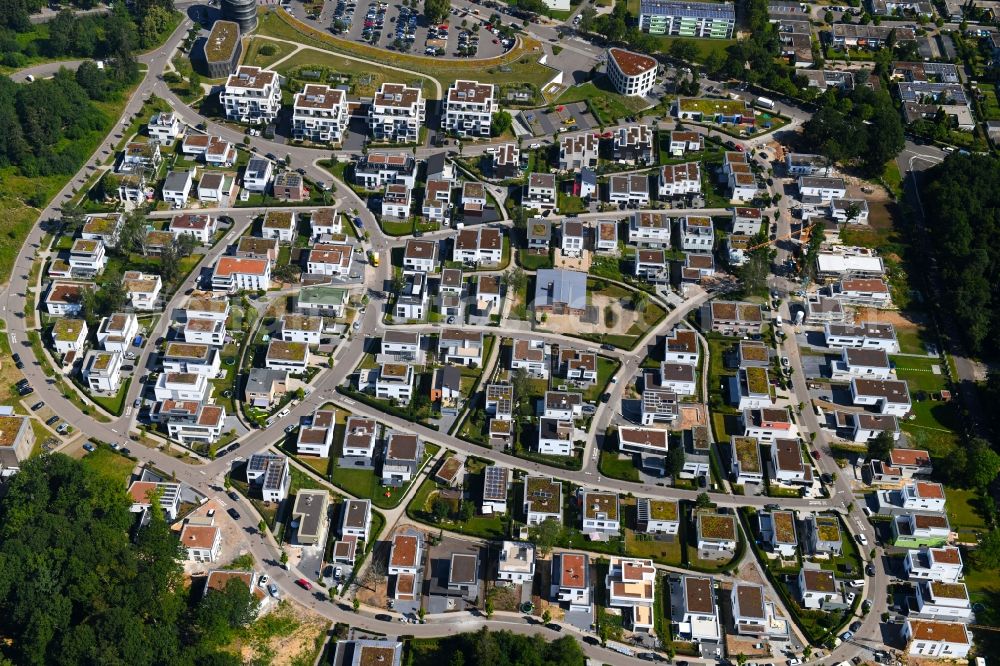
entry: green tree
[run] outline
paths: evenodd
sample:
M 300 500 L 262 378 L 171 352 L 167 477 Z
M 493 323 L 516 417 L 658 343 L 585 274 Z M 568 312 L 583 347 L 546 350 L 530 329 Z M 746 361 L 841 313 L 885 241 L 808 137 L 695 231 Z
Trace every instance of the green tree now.
M 451 507 L 448 501 L 441 497 L 436 497 L 432 503 L 432 513 L 436 522 L 441 522 L 449 516 Z
M 643 312 L 650 299 L 649 294 L 645 291 L 641 289 L 637 289 L 631 293 L 630 298 L 632 309 L 638 312 Z
M 832 24 L 834 20 L 834 16 L 832 12 L 827 10 L 824 14 L 824 18 L 823 19 L 825 24 Z
M 494 603 L 491 599 L 487 599 L 484 605 L 484 611 L 487 619 L 492 619 L 495 612 L 495 608 Z
M 448 16 L 450 9 L 450 0 L 424 0 L 424 14 L 428 22 L 432 24 L 439 23 Z
M 538 525 L 530 532 L 533 543 L 538 549 L 541 555 L 546 556 L 559 541 L 563 533 L 563 527 L 557 520 L 549 518 Z
M 979 438 L 973 438 L 967 448 L 967 457 L 966 480 L 970 486 L 981 489 L 986 489 L 997 477 L 1000 472 L 1000 456 L 994 451 L 986 440 Z
M 972 561 L 976 568 L 982 571 L 995 571 L 1000 569 L 1000 531 L 996 530 L 990 530 L 982 535 L 977 546 L 972 552 Z
M 491 136 L 498 137 L 502 135 L 510 129 L 512 125 L 512 118 L 509 112 L 505 111 L 499 111 L 493 115 L 491 122 Z
M 677 39 L 670 44 L 670 55 L 677 59 L 692 63 L 698 56 L 698 50 L 696 45 L 692 41 L 685 39 Z
M 552 615 L 549 609 L 545 608 L 541 616 L 542 622 L 546 624 L 551 623 Z
M 679 446 L 669 447 L 666 459 L 666 473 L 674 478 L 678 478 L 683 469 L 685 461 L 685 453 L 683 447 Z
M 707 492 L 702 492 L 697 495 L 696 500 L 696 507 L 699 509 L 703 509 L 708 508 L 712 506 L 712 502 L 710 497 Z
M 352 601 L 352 607 L 354 612 L 358 614 L 360 607 L 361 603 L 359 599 L 355 597 Z
M 257 599 L 242 580 L 232 577 L 227 582 L 223 590 L 211 590 L 199 603 L 195 610 L 195 624 L 198 628 L 199 640 L 209 645 L 218 646 L 231 642 L 235 629 L 247 626 L 256 616 L 258 605 Z
M 869 440 L 867 444 L 867 460 L 879 460 L 883 461 L 887 460 L 894 447 L 895 442 L 892 436 L 889 432 L 883 431 L 873 439 Z

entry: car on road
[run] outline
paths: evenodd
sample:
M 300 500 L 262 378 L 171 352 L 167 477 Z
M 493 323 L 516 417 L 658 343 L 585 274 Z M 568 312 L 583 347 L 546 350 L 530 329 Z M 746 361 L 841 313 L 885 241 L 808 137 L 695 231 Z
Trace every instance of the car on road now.
M 850 631 L 846 631 L 840 635 L 841 640 L 845 641 L 849 641 L 853 637 L 854 633 Z
M 295 581 L 295 583 L 305 590 L 312 590 L 312 583 L 304 578 L 300 578 Z
M 55 423 L 60 419 L 57 415 L 54 415 L 45 421 L 46 425 L 52 426 Z
M 863 546 L 867 546 L 868 542 L 867 537 L 863 534 L 860 533 L 856 535 L 856 538 L 859 544 Z
M 31 406 L 32 411 L 37 411 L 43 407 L 44 407 L 45 403 L 44 401 L 39 401 L 34 404 Z
M 83 449 L 88 452 L 92 452 L 96 450 L 96 447 L 92 444 L 88 442 L 83 444 Z
M 374 616 L 376 620 L 386 622 L 391 622 L 393 619 L 391 615 L 385 614 L 378 614 Z
M 286 433 L 291 433 L 295 431 L 298 426 L 296 425 L 289 425 L 284 429 Z
M 239 520 L 240 516 L 239 512 L 235 508 L 231 507 L 227 509 L 228 515 L 234 520 Z
M 601 645 L 600 639 L 596 637 L 592 636 L 585 636 L 583 639 L 584 642 L 591 645 Z
M 231 500 L 236 501 L 240 501 L 240 497 L 239 494 L 232 490 L 227 493 L 227 495 Z
M 359 321 L 355 321 L 352 326 L 352 327 L 354 330 L 358 330 L 360 327 L 360 323 Z
M 606 392 L 601 395 L 601 402 L 606 403 L 608 403 L 610 399 L 611 395 L 609 395 L 611 394 Z
M 140 408 L 140 407 L 142 403 L 142 399 L 140 398 L 136 398 L 133 404 L 133 407 L 137 409 Z
M 613 345 L 609 343 L 605 343 L 601 345 L 601 349 L 605 350 L 614 351 L 615 349 L 614 345 Z
M 851 624 L 849 628 L 850 630 L 851 631 L 855 633 L 860 630 L 862 626 L 862 622 L 860 621 L 856 621 Z
M 875 576 L 876 572 L 876 570 L 873 564 L 868 564 L 865 569 L 867 575 L 870 576 Z
M 544 626 L 549 629 L 553 631 L 559 632 L 563 631 L 561 625 L 554 623 L 549 623 Z

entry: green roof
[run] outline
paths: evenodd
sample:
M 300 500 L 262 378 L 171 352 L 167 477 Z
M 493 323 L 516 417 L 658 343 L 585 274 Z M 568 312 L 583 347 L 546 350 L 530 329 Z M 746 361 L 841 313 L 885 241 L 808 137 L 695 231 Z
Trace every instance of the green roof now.
M 766 369 L 759 367 L 748 367 L 745 370 L 749 392 L 757 394 L 765 394 L 769 393 L 768 384 L 768 375 Z
M 752 437 L 737 437 L 733 439 L 733 445 L 737 459 L 739 462 L 741 471 L 746 472 L 757 472 L 761 471 L 761 466 L 759 452 L 759 447 L 757 439 Z
M 324 305 L 338 305 L 344 303 L 347 297 L 347 290 L 340 288 L 320 285 L 301 288 L 299 295 L 299 302 L 304 303 Z
M 228 21 L 216 20 L 205 45 L 205 54 L 207 62 L 226 62 L 232 58 L 234 50 L 239 43 L 240 33 L 238 24 Z
M 85 322 L 81 319 L 60 319 L 55 322 L 52 332 L 53 339 L 59 341 L 72 342 L 77 340 L 81 332 L 85 327 Z
M 717 114 L 734 115 L 746 111 L 746 104 L 743 100 L 696 98 L 682 98 L 678 100 L 679 109 L 686 112 L 699 112 L 706 115 L 713 115 Z
M 827 517 L 819 516 L 815 518 L 817 533 L 820 540 L 830 542 L 841 541 L 841 535 L 838 518 L 832 517 Z
M 736 529 L 734 516 L 704 513 L 699 515 L 698 520 L 699 534 L 702 539 L 724 540 L 736 540 Z
M 678 503 L 675 501 L 659 500 L 649 500 L 650 517 L 659 520 L 677 520 L 678 514 Z

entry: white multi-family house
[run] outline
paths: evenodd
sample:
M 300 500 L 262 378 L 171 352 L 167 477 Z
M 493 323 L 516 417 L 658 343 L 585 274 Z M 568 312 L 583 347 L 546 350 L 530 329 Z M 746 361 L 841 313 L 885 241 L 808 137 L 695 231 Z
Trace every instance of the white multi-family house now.
M 148 274 L 137 271 L 126 271 L 123 276 L 123 286 L 133 308 L 140 311 L 147 311 L 156 309 L 159 296 L 162 289 L 162 282 L 159 274 Z
M 220 528 L 216 526 L 191 523 L 186 523 L 182 529 L 180 535 L 180 542 L 186 553 L 186 560 L 200 562 L 215 562 L 221 552 L 222 537 Z
M 883 415 L 866 412 L 854 413 L 836 412 L 835 416 L 837 420 L 836 425 L 838 431 L 844 429 L 851 440 L 857 442 L 866 442 L 875 438 L 883 432 L 890 434 L 894 441 L 898 441 L 900 434 L 898 419 L 892 415 Z M 905 469 L 894 466 L 894 470 L 899 468 L 902 479 L 907 477 Z
M 881 349 L 863 349 L 844 347 L 841 351 L 841 359 L 830 362 L 832 379 L 847 380 L 855 377 L 879 380 L 890 380 L 892 373 L 892 369 L 887 352 Z
M 234 144 L 220 137 L 211 136 L 203 155 L 203 158 L 208 165 L 219 167 L 231 167 L 237 162 L 237 150 Z
M 84 359 L 81 372 L 83 378 L 89 389 L 94 392 L 101 392 L 112 393 L 117 391 L 120 384 L 120 375 L 122 363 L 122 355 L 114 351 L 103 351 L 91 350 Z
M 254 124 L 271 123 L 275 121 L 281 108 L 281 97 L 280 78 L 275 72 L 251 66 L 241 66 L 228 79 L 219 97 L 227 118 L 237 122 Z
M 966 585 L 962 583 L 950 583 L 928 580 L 918 582 L 915 586 L 915 602 L 911 607 L 909 617 L 936 620 L 956 621 L 968 623 L 973 620 L 973 611 Z
M 838 222 L 861 224 L 868 224 L 870 213 L 866 199 L 857 199 L 843 198 L 841 199 L 832 199 L 829 203 L 829 216 L 834 220 Z
M 786 173 L 791 176 L 819 176 L 823 177 L 828 176 L 831 170 L 830 160 L 825 157 L 820 155 L 801 153 L 787 153 L 785 159 Z
M 107 264 L 108 259 L 104 244 L 100 241 L 79 238 L 74 241 L 69 253 L 68 265 L 70 275 L 76 277 L 91 278 L 100 274 Z
M 758 513 L 759 528 L 761 540 L 770 547 L 771 551 L 784 558 L 794 558 L 798 551 L 798 541 L 795 517 L 792 511 L 768 511 Z
M 462 186 L 460 201 L 463 213 L 466 218 L 472 218 L 480 216 L 485 212 L 487 204 L 487 193 L 485 185 L 483 183 L 472 181 L 465 181 Z
M 374 97 L 370 108 L 369 123 L 373 139 L 380 142 L 416 143 L 419 139 L 419 131 L 425 120 L 425 103 L 420 89 L 403 84 L 384 82 Z
M 882 349 L 889 353 L 898 353 L 900 348 L 893 325 L 888 323 L 865 322 L 856 325 L 827 323 L 824 327 L 825 341 L 828 347 L 837 348 L 849 347 L 867 349 Z
M 581 417 L 583 404 L 581 393 L 562 391 L 546 391 L 542 403 L 543 417 L 565 421 L 572 421 Z
M 718 641 L 721 637 L 721 629 L 718 609 L 715 599 L 714 582 L 711 577 L 688 575 L 683 575 L 679 583 L 680 603 L 673 607 L 671 619 L 678 627 L 678 637 L 694 642 L 703 641 Z
M 153 114 L 147 124 L 147 132 L 151 140 L 164 145 L 170 145 L 182 134 L 183 126 L 178 115 L 170 110 Z
M 341 510 L 340 537 L 354 536 L 361 541 L 367 541 L 372 520 L 372 513 L 371 500 L 365 499 L 348 499 L 343 502 Z
M 739 538 L 734 515 L 702 512 L 697 515 L 697 545 L 699 551 L 713 553 L 723 552 L 732 554 L 736 550 Z
M 680 222 L 682 250 L 689 251 L 711 252 L 714 244 L 714 226 L 711 218 L 706 216 L 685 216 Z
M 351 416 L 346 420 L 344 439 L 342 447 L 342 459 L 347 462 L 342 465 L 348 467 L 355 466 L 370 467 L 374 458 L 378 429 L 378 423 L 373 419 L 356 416 Z
M 440 334 L 438 356 L 444 362 L 467 366 L 481 366 L 483 361 L 484 337 L 483 332 L 467 331 L 462 329 L 452 328 L 444 331 Z
M 103 318 L 98 326 L 97 333 L 97 340 L 99 347 L 107 351 L 115 351 L 124 354 L 133 343 L 139 331 L 138 320 L 134 313 L 115 313 Z
M 731 603 L 733 625 L 738 635 L 757 637 L 784 637 L 788 635 L 788 622 L 777 615 L 774 603 L 766 599 L 763 586 L 754 583 L 736 582 L 733 586 L 730 597 Z
M 590 562 L 587 554 L 565 552 L 553 555 L 551 576 L 550 597 L 553 601 L 567 604 L 570 611 L 591 612 L 591 595 Z
M 270 210 L 266 212 L 261 228 L 261 236 L 266 239 L 275 239 L 282 243 L 291 243 L 294 239 L 296 235 L 298 222 L 297 215 L 294 211 L 286 211 Z
M 136 173 L 142 170 L 154 171 L 162 161 L 162 157 L 159 144 L 155 142 L 133 142 L 127 144 L 122 154 L 121 159 L 115 169 L 117 173 L 124 174 Z
M 907 382 L 899 380 L 881 380 L 865 379 L 853 377 L 850 386 L 853 405 L 874 406 L 880 414 L 888 414 L 899 417 L 905 416 L 911 410 L 911 402 Z
M 307 258 L 307 273 L 314 275 L 321 275 L 345 278 L 350 275 L 353 264 L 354 246 L 346 243 L 317 243 L 309 250 Z
M 327 458 L 330 454 L 336 422 L 336 410 L 316 409 L 313 414 L 309 425 L 300 427 L 297 437 L 297 450 L 299 454 L 309 455 Z
M 434 241 L 427 241 L 411 239 L 406 242 L 403 258 L 403 267 L 404 271 L 424 273 L 433 273 L 437 271 L 439 262 L 438 255 L 438 243 Z
M 631 559 L 612 557 L 605 583 L 609 596 L 607 605 L 621 609 L 625 617 L 625 623 L 633 632 L 652 632 L 654 625 L 653 611 L 657 573 L 652 560 Z
M 503 248 L 503 236 L 501 230 L 481 227 L 460 230 L 453 243 L 453 261 L 459 262 L 470 265 L 487 264 L 500 264 L 502 260 Z
M 404 279 L 403 289 L 397 297 L 395 315 L 396 319 L 409 320 L 419 320 L 424 318 L 427 312 L 429 297 L 426 273 L 412 271 L 404 272 L 403 281 Z
M 696 366 L 686 363 L 662 362 L 660 369 L 660 387 L 684 396 L 697 395 L 697 373 Z
M 814 554 L 839 556 L 842 551 L 842 534 L 839 520 L 836 516 L 828 515 L 818 515 L 809 513 L 803 520 L 803 534 L 810 553 Z
M 293 374 L 303 374 L 307 371 L 311 357 L 309 345 L 302 342 L 287 342 L 282 339 L 270 339 L 265 358 L 265 367 L 269 369 L 284 370 Z
M 599 149 L 599 140 L 592 132 L 569 136 L 565 136 L 560 140 L 559 159 L 559 169 L 565 171 L 577 171 L 584 168 L 595 169 L 598 163 Z
M 189 401 L 203 402 L 209 388 L 209 380 L 203 375 L 195 373 L 182 373 L 164 372 L 157 378 L 154 390 L 154 395 L 157 401 L 173 400 L 178 402 Z
M 538 420 L 537 452 L 546 455 L 570 456 L 573 452 L 573 435 L 574 427 L 572 421 L 541 417 Z
M 112 213 L 89 214 L 80 230 L 80 238 L 99 241 L 106 247 L 113 247 L 117 246 L 121 229 L 124 225 L 125 216 L 121 211 Z
M 492 155 L 492 174 L 494 178 L 501 179 L 505 179 L 517 177 L 520 173 L 521 163 L 521 156 L 520 151 L 517 145 L 512 143 L 500 144 Z
M 432 179 L 427 181 L 424 191 L 424 197 L 421 211 L 422 215 L 430 220 L 439 221 L 450 221 L 452 183 L 448 180 L 440 179 Z
M 659 248 L 640 248 L 635 252 L 634 267 L 634 274 L 639 278 L 648 282 L 659 283 L 669 279 L 669 273 L 667 269 L 667 261 L 665 251 Z
M 907 619 L 902 627 L 901 636 L 906 645 L 907 654 L 918 658 L 958 660 L 967 658 L 972 646 L 972 641 L 965 623 L 914 619 Z
M 219 374 L 221 367 L 220 355 L 217 348 L 204 344 L 194 344 L 183 342 L 168 342 L 163 353 L 161 361 L 164 372 L 185 373 L 195 373 L 204 375 L 209 379 L 215 378 Z
M 55 351 L 59 354 L 67 354 L 71 352 L 78 354 L 83 352 L 88 330 L 85 320 L 72 318 L 62 318 L 55 321 L 51 331 L 51 335 Z
M 642 212 L 635 212 L 630 219 L 629 228 L 629 243 L 666 248 L 670 248 L 672 219 L 664 213 Z
M 424 557 L 424 546 L 422 533 L 415 530 L 409 530 L 393 535 L 387 570 L 388 575 L 394 577 L 393 584 L 393 598 L 397 600 L 410 601 L 419 598 L 420 594 L 419 585 L 423 569 L 422 564 Z
M 397 361 L 416 361 L 420 352 L 420 333 L 390 329 L 383 332 L 380 348 L 381 354 L 389 357 Z
M 138 513 L 150 509 L 154 500 L 155 500 L 168 520 L 175 520 L 178 514 L 180 502 L 180 485 L 175 483 L 138 480 L 131 483 L 127 491 L 131 504 L 130 511 Z
M 560 376 L 571 380 L 592 383 L 597 381 L 597 355 L 592 352 L 586 352 L 578 349 L 564 348 L 560 350 L 559 362 Z
M 800 196 L 817 199 L 824 202 L 845 197 L 847 193 L 845 181 L 841 178 L 837 178 L 814 176 L 800 176 L 798 180 L 798 184 Z
M 803 608 L 814 610 L 822 609 L 825 604 L 837 600 L 838 596 L 836 581 L 833 572 L 804 566 L 800 571 L 798 577 L 798 583 L 799 601 Z
M 582 522 L 581 530 L 589 539 L 600 540 L 609 537 L 615 537 L 619 535 L 621 526 L 618 495 L 614 493 L 591 491 L 581 489 L 578 494 L 578 498 Z
M 270 184 L 273 174 L 273 164 L 270 160 L 263 157 L 254 156 L 250 158 L 244 171 L 243 184 L 244 189 L 253 192 L 265 192 Z
M 320 343 L 323 330 L 323 317 L 299 314 L 286 314 L 281 316 L 280 323 L 279 336 L 284 342 L 297 343 L 303 343 L 314 346 Z
M 594 238 L 594 247 L 597 252 L 617 252 L 618 248 L 618 225 L 616 221 L 608 220 L 601 220 L 596 223 Z
M 531 584 L 534 578 L 535 570 L 535 545 L 529 542 L 507 541 L 502 541 L 498 558 L 497 581 L 518 584 Z
M 525 186 L 521 204 L 525 209 L 542 213 L 546 211 L 554 211 L 557 206 L 557 200 L 556 179 L 554 174 L 546 173 L 531 173 Z
M 660 534 L 675 535 L 679 533 L 680 521 L 680 514 L 679 503 L 675 500 L 637 498 L 637 522 L 636 527 L 637 531 L 648 534 Z
M 764 468 L 761 456 L 759 441 L 753 437 L 742 437 L 733 435 L 730 439 L 731 475 L 737 484 L 745 484 L 749 483 L 762 484 L 764 480 Z
M 411 190 L 403 184 L 391 183 L 386 185 L 381 200 L 381 214 L 383 218 L 405 219 L 409 218 L 412 205 Z
M 424 443 L 418 436 L 399 432 L 391 432 L 387 440 L 383 457 L 381 476 L 383 485 L 399 487 L 413 480 L 423 462 L 424 450 Z
M 654 163 L 653 139 L 653 132 L 649 125 L 639 125 L 620 126 L 614 133 L 612 140 L 612 158 L 620 163 L 624 163 L 632 165 L 650 165 Z
M 326 143 L 339 143 L 343 140 L 349 120 L 349 112 L 345 92 L 340 89 L 334 89 L 322 84 L 306 84 L 303 91 L 294 95 L 292 119 L 292 131 L 295 139 Z
M 443 103 L 442 123 L 442 131 L 460 136 L 487 137 L 491 135 L 491 124 L 493 116 L 499 109 L 495 85 L 466 80 L 455 80 L 449 88 Z
M 514 340 L 511 357 L 511 370 L 524 369 L 530 376 L 548 379 L 551 362 L 551 348 L 544 340 L 538 339 L 529 340 L 525 339 Z
M 225 425 L 226 414 L 224 406 L 218 405 L 207 405 L 191 401 L 175 403 L 186 407 L 182 410 L 173 410 L 168 418 L 158 417 L 161 421 L 165 420 L 170 438 L 185 444 L 211 444 L 217 441 L 222 435 Z M 175 401 L 165 401 L 156 404 L 159 408 Z
M 704 149 L 704 139 L 702 135 L 693 131 L 687 131 L 675 130 L 670 132 L 670 152 L 673 157 L 681 157 L 687 152 L 696 152 Z
M 579 257 L 582 255 L 584 248 L 584 228 L 582 222 L 574 220 L 568 220 L 563 222 L 561 229 L 561 244 L 560 248 L 564 256 Z
M 393 400 L 405 405 L 409 403 L 413 396 L 414 386 L 414 371 L 411 365 L 404 363 L 384 363 L 379 369 L 375 383 L 375 389 L 376 397 L 387 400 Z
M 940 513 L 945 512 L 946 498 L 942 484 L 926 481 L 911 481 L 895 491 L 887 491 L 891 498 L 890 503 L 907 511 L 918 511 Z
M 392 182 L 401 183 L 411 188 L 415 187 L 417 175 L 417 162 L 410 153 L 389 153 L 376 151 L 367 153 L 357 165 L 354 178 L 355 182 L 360 186 L 368 190 L 379 190 L 387 184 Z
M 612 47 L 607 50 L 607 75 L 618 92 L 623 95 L 642 97 L 648 94 L 652 89 L 655 83 L 658 66 L 657 61 L 649 56 L 619 48 Z
M 924 546 L 918 549 L 908 549 L 903 561 L 903 569 L 911 580 L 937 581 L 947 583 L 957 583 L 963 572 L 963 563 L 959 548 L 952 546 L 930 547 Z
M 234 293 L 241 290 L 252 291 L 265 291 L 270 288 L 271 264 L 267 259 L 258 259 L 223 256 L 217 260 L 212 277 L 212 289 L 216 291 L 224 291 L 228 293 Z
M 247 464 L 246 473 L 248 483 L 260 490 L 262 498 L 266 501 L 275 502 L 281 502 L 287 497 L 291 482 L 291 477 L 288 458 L 282 455 L 268 452 L 253 454 Z
M 802 448 L 796 439 L 775 439 L 771 447 L 771 461 L 774 471 L 774 481 L 781 483 L 794 484 L 811 484 L 813 480 L 812 466 L 803 453 Z
M 648 206 L 650 201 L 649 178 L 645 173 L 633 173 L 631 174 L 615 174 L 610 177 L 608 185 L 609 201 L 615 204 L 642 207 Z
M 325 236 L 340 235 L 344 233 L 342 215 L 334 208 L 320 208 L 312 212 L 310 216 L 310 237 L 315 240 Z
M 526 524 L 530 526 L 538 525 L 547 520 L 551 519 L 561 522 L 562 518 L 562 483 L 557 480 L 539 476 L 527 476 L 524 482 L 524 503 L 523 508 Z
M 888 284 L 882 278 L 846 278 L 833 285 L 832 292 L 832 297 L 844 304 L 859 306 L 879 308 L 887 308 L 891 306 L 891 295 Z
M 797 427 L 791 420 L 787 409 L 777 408 L 765 408 L 744 410 L 741 417 L 744 428 L 743 435 L 757 438 L 769 444 L 779 438 L 794 438 L 798 431 Z
M 700 162 L 689 162 L 675 165 L 668 165 L 661 168 L 658 174 L 658 197 L 663 199 L 690 194 L 696 194 L 701 192 L 701 175 Z
M 929 475 L 933 472 L 933 468 L 930 456 L 927 451 L 916 449 L 908 449 L 894 448 L 889 455 L 889 461 L 892 465 L 901 469 L 905 477 L 910 478 L 914 476 L 924 476 Z
M 733 222 L 733 234 L 742 234 L 750 236 L 756 236 L 759 232 L 761 227 L 763 215 L 761 209 L 757 208 L 741 207 L 736 207 L 734 211 Z
M 669 449 L 669 432 L 661 429 L 641 428 L 618 425 L 618 437 L 619 451 L 624 454 L 637 454 L 642 455 L 665 456 Z
M 641 403 L 641 421 L 644 426 L 651 426 L 657 423 L 672 423 L 680 416 L 680 406 L 678 396 L 675 392 L 657 387 L 646 386 L 642 392 Z M 649 441 L 650 435 L 644 433 L 643 437 L 644 443 Z M 667 434 L 663 432 L 663 445 L 666 446 Z M 658 431 L 649 431 L 659 439 Z
M 216 220 L 211 214 L 185 213 L 173 216 L 169 225 L 168 230 L 178 237 L 185 235 L 193 238 L 203 245 L 209 245 L 217 227 Z

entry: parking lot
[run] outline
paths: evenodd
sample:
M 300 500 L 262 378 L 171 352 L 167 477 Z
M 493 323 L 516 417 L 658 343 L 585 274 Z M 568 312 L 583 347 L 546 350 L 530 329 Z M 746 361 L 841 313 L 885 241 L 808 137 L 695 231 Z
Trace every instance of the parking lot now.
M 332 33 L 349 39 L 392 50 L 399 50 L 416 55 L 488 58 L 500 55 L 513 46 L 513 40 L 505 41 L 488 30 L 474 12 L 484 13 L 486 9 L 460 10 L 453 8 L 449 17 L 439 24 L 429 26 L 423 15 L 408 7 L 384 2 L 370 2 L 354 0 L 328 0 L 320 18 Z M 476 24 L 480 26 L 478 30 L 472 30 Z

